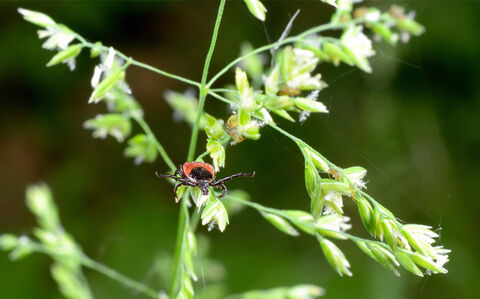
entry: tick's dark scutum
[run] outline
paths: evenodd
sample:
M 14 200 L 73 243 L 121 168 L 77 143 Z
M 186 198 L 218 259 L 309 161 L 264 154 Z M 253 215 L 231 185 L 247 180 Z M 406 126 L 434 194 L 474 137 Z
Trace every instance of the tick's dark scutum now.
M 209 171 L 202 167 L 196 167 L 191 170 L 189 176 L 198 181 L 203 180 L 209 181 L 213 179 L 213 177 L 211 173 Z

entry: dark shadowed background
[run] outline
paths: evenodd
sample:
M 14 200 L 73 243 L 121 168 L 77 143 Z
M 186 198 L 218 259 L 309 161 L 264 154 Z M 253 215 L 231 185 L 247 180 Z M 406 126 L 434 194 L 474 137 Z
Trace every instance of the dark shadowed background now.
M 478 70 L 480 66 L 480 2 L 473 1 L 394 1 L 418 12 L 417 20 L 427 28 L 425 35 L 393 48 L 383 43 L 375 45 L 378 55 L 370 61 L 374 71 L 370 76 L 347 66 L 333 67 L 323 64 L 319 70 L 330 87 L 320 93 L 320 98 L 330 109 L 330 115 L 314 115 L 303 125 L 279 121 L 279 125 L 296 134 L 340 166 L 362 165 L 368 169 L 368 192 L 405 221 L 430 225 L 441 230 L 441 243 L 452 250 L 448 274 L 419 278 L 401 270 L 402 278 L 397 278 L 361 252 L 350 242 L 337 242 L 351 262 L 354 277 L 338 277 L 325 260 L 316 239 L 306 236 L 294 238 L 281 234 L 252 209 L 231 216 L 226 232 L 199 230 L 210 239 L 208 256 L 219 263 L 209 293 L 227 294 L 262 288 L 309 283 L 325 286 L 328 298 L 473 298 L 480 293 L 479 229 L 480 129 L 480 78 Z M 170 185 L 155 178 L 154 171 L 168 169 L 159 159 L 154 165 L 135 166 L 131 160 L 123 157 L 123 146 L 112 139 L 96 140 L 81 126 L 85 120 L 105 111 L 104 105 L 87 105 L 94 62 L 85 53 L 77 59 L 77 69 L 72 73 L 63 65 L 50 68 L 44 66 L 53 53 L 42 49 L 35 26 L 22 20 L 16 10 L 19 6 L 44 12 L 92 41 L 100 40 L 139 60 L 199 81 L 218 5 L 216 1 L 128 1 L 0 2 L 0 233 L 29 234 L 36 223 L 24 203 L 24 189 L 29 184 L 43 180 L 51 186 L 65 227 L 82 246 L 87 254 L 131 277 L 163 289 L 162 273 L 166 266 L 162 261 L 173 251 L 178 207 L 173 201 Z M 232 181 L 229 187 L 246 189 L 254 201 L 277 208 L 308 209 L 309 203 L 303 180 L 303 159 L 295 144 L 268 128 L 264 128 L 259 142 L 247 141 L 227 150 L 227 167 L 219 175 L 256 170 L 256 179 Z M 291 32 L 296 33 L 327 21 L 334 9 L 317 1 L 265 1 L 269 10 L 265 26 L 251 16 L 242 1 L 228 1 L 211 69 L 213 74 L 238 55 L 240 43 L 247 40 L 257 47 L 277 39 L 297 8 L 302 9 Z M 180 164 L 186 158 L 190 129 L 185 123 L 173 123 L 171 110 L 162 95 L 167 88 L 183 92 L 188 86 L 132 66 L 126 76 L 134 94 L 146 111 L 146 119 L 176 163 Z M 62 298 L 49 272 L 50 259 L 38 253 L 17 262 L 10 262 L 6 253 L 0 252 L 0 298 Z M 142 298 L 117 283 L 89 270 L 85 270 L 96 298 Z M 353 203 L 346 201 L 346 213 L 352 216 L 355 234 L 366 236 Z M 226 106 L 209 97 L 205 109 L 218 117 L 227 117 Z M 201 279 L 196 285 L 197 294 L 209 298 Z M 233 82 L 233 72 L 228 72 L 216 86 Z M 391 1 L 372 1 L 371 5 L 388 8 Z M 203 150 L 205 138 L 201 132 L 199 148 Z

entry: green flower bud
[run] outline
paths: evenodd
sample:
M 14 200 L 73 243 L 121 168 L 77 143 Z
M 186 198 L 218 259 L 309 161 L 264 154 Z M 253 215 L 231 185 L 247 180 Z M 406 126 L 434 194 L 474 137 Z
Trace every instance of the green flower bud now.
M 19 8 L 18 11 L 21 15 L 22 14 L 25 20 L 44 28 L 50 27 L 54 27 L 56 25 L 55 21 L 48 16 L 48 15 L 38 12 L 22 8 Z
M 353 63 L 349 55 L 344 52 L 340 47 L 333 43 L 329 42 L 325 42 L 323 45 L 323 51 L 328 55 L 335 66 L 338 66 L 341 60 L 347 64 L 352 65 Z
M 288 210 L 284 213 L 293 218 L 289 220 L 296 226 L 303 231 L 309 234 L 314 234 L 315 230 L 315 226 L 314 221 L 312 215 L 304 211 L 298 210 Z
M 239 118 L 238 118 L 240 127 L 241 126 L 245 126 L 249 124 L 251 120 L 250 114 L 244 109 L 239 109 L 238 114 Z
M 273 110 L 272 112 L 283 118 L 288 120 L 292 122 L 295 122 L 295 119 L 290 116 L 287 111 L 286 111 L 282 109 L 283 110 Z
M 125 76 L 125 71 L 121 69 L 117 69 L 109 74 L 109 75 L 98 84 L 92 93 L 91 97 L 90 95 L 89 103 L 96 103 L 103 99 L 108 92 L 121 80 L 124 80 Z
M 297 107 L 302 110 L 313 112 L 319 112 L 328 113 L 328 111 L 326 107 L 323 103 L 301 97 L 294 97 L 294 102 Z
M 418 276 L 423 277 L 423 273 L 422 272 L 416 265 L 412 260 L 407 253 L 404 253 L 403 251 L 400 251 L 396 252 L 396 257 L 398 261 L 402 266 L 403 267 L 410 272 Z
M 3 250 L 8 251 L 14 249 L 18 244 L 18 237 L 12 234 L 2 234 L 4 235 L 0 235 L 0 249 Z
M 286 46 L 283 50 L 279 52 L 277 57 L 278 57 L 280 68 L 280 72 L 283 83 L 288 82 L 288 81 L 290 77 L 295 66 L 295 59 L 293 50 L 291 46 Z
M 373 259 L 375 259 L 375 257 L 370 249 L 364 242 L 358 241 L 354 241 L 359 248 L 366 254 Z
M 210 138 L 218 139 L 219 140 L 223 138 L 227 134 L 224 128 L 222 119 L 221 121 L 212 116 L 206 113 L 205 112 L 206 123 L 205 127 L 205 131 Z
M 47 230 L 53 231 L 57 230 L 61 228 L 60 221 L 59 221 L 57 209 L 53 201 L 51 192 L 48 186 L 44 184 L 40 184 L 38 185 L 33 185 L 28 187 L 26 191 L 26 204 L 33 214 L 34 213 L 41 227 Z
M 246 138 L 253 140 L 258 140 L 261 136 L 259 132 L 259 127 L 256 121 L 252 121 L 246 125 L 241 127 L 241 134 Z
M 344 274 L 348 276 L 353 276 L 349 268 L 351 266 L 343 253 L 335 244 L 330 241 L 326 239 L 321 239 L 320 244 L 323 252 L 327 260 L 335 271 L 341 276 Z
M 26 236 L 22 236 L 18 238 L 18 242 L 14 250 L 9 254 L 9 258 L 14 261 L 20 260 L 21 259 L 29 255 L 35 251 L 33 247 L 32 241 L 27 237 Z
M 344 53 L 348 56 L 350 61 L 363 71 L 367 73 L 371 73 L 373 71 L 372 70 L 367 58 L 364 56 L 359 55 L 347 46 L 344 46 L 343 49 Z
M 213 199 L 208 202 L 203 211 L 201 216 L 202 222 L 202 226 L 212 222 L 216 224 L 222 233 L 224 231 L 228 222 L 228 215 L 226 210 L 222 202 L 216 199 Z
M 335 180 L 329 179 L 321 179 L 322 188 L 322 192 L 326 194 L 326 193 L 331 192 L 337 192 L 343 195 L 350 196 L 352 196 L 352 191 L 350 187 L 347 183 L 341 182 Z
M 262 213 L 262 216 L 266 219 L 274 226 L 281 231 L 292 236 L 297 236 L 299 235 L 298 231 L 294 229 L 292 225 L 286 220 L 285 219 L 274 214 L 268 213 Z
M 378 205 L 376 205 L 374 209 L 374 211 L 372 219 L 373 223 L 372 223 L 375 229 L 375 233 L 374 235 L 381 240 L 383 240 L 383 231 L 381 223 L 382 218 L 381 215 L 380 211 L 378 209 Z
M 248 80 L 247 75 L 243 70 L 237 67 L 236 70 L 235 80 L 237 89 L 241 95 L 245 94 L 250 87 Z
M 139 134 L 131 138 L 128 142 L 128 146 L 125 150 L 124 153 L 126 157 L 130 157 L 135 159 L 135 164 L 138 165 L 145 161 L 151 163 L 155 161 L 157 157 L 158 153 L 155 145 L 153 141 L 149 137 L 144 134 Z
M 98 42 L 95 42 L 94 47 L 93 46 L 90 50 L 90 56 L 91 58 L 95 58 L 99 56 L 101 54 L 102 50 L 101 48 L 102 44 L 99 40 Z
M 262 21 L 265 21 L 266 14 L 267 10 L 263 4 L 258 0 L 244 0 L 250 12 L 258 19 Z
M 288 96 L 270 96 L 266 95 L 268 96 L 263 97 L 263 103 L 266 108 L 270 110 L 280 110 L 284 109 L 286 110 L 290 110 L 295 107 L 294 106 L 294 102 L 292 98 Z
M 131 124 L 130 119 L 121 114 L 115 114 L 111 113 L 113 114 L 99 115 L 93 119 L 87 120 L 84 124 L 84 128 L 94 130 L 93 135 L 94 138 L 106 138 L 108 134 L 115 138 L 118 142 L 122 142 L 131 132 Z
M 385 239 L 389 245 L 391 249 L 395 252 L 397 251 L 397 247 L 395 235 L 396 227 L 392 220 L 387 219 L 383 219 L 383 221 L 381 221 L 382 229 Z
M 279 89 L 280 69 L 279 65 L 277 63 L 275 66 L 268 76 L 264 78 L 265 92 L 268 95 L 275 95 L 278 93 Z
M 394 45 L 397 43 L 398 39 L 398 34 L 392 32 L 389 27 L 381 23 L 372 23 L 371 26 L 372 31 L 390 44 Z
M 324 202 L 325 200 L 323 196 L 319 195 L 311 199 L 310 207 L 312 215 L 313 216 L 315 221 L 316 221 L 321 217 L 323 210 Z
M 406 31 L 416 36 L 418 36 L 424 33 L 425 32 L 425 28 L 414 20 L 406 17 L 404 18 L 398 19 L 396 26 L 398 29 Z
M 325 159 L 319 154 L 315 151 L 313 151 L 306 147 L 301 147 L 303 152 L 309 157 L 317 169 L 318 169 L 323 172 L 328 173 L 330 169 L 329 164 L 328 164 L 326 159 Z
M 411 253 L 409 256 L 412 260 L 414 262 L 418 265 L 424 268 L 435 272 L 444 274 L 448 272 L 446 269 L 441 266 L 437 264 L 429 257 L 415 252 L 416 253 Z
M 195 281 L 198 279 L 195 273 L 194 268 L 194 248 L 190 246 L 195 246 L 195 237 L 194 237 L 192 232 L 188 231 L 186 234 L 186 247 L 184 251 L 183 250 L 183 255 L 182 260 L 186 269 L 187 274 Z
M 330 59 L 330 58 L 322 49 L 311 45 L 306 43 L 302 43 L 298 45 L 298 47 L 306 49 L 314 53 L 315 57 L 319 58 L 322 61 L 329 61 Z
M 366 175 L 367 171 L 365 168 L 358 166 L 353 166 L 355 167 L 350 167 L 343 170 L 343 175 L 344 175 L 354 184 L 359 187 L 364 187 L 365 184 L 364 184 L 362 180 Z
M 372 235 L 374 235 L 375 227 L 374 228 L 373 217 L 373 210 L 370 204 L 365 198 L 361 197 L 357 198 L 357 203 L 360 216 L 363 223 L 368 232 Z
M 306 189 L 311 199 L 313 200 L 321 196 L 320 192 L 321 188 L 321 180 L 319 175 L 316 169 L 311 162 L 305 161 L 305 183 Z
M 215 172 L 219 171 L 219 168 L 225 166 L 225 149 L 221 143 L 217 141 L 212 139 L 208 139 L 207 143 L 206 148 L 209 153 L 214 165 Z
M 399 271 L 395 268 L 399 266 L 399 264 L 396 260 L 394 255 L 389 251 L 379 245 L 378 245 L 374 243 L 370 243 L 369 245 L 369 249 L 370 249 L 374 257 L 374 259 L 387 269 L 391 271 L 398 276 L 399 276 Z
M 84 45 L 80 44 L 76 44 L 70 46 L 64 50 L 63 50 L 59 52 L 51 58 L 51 60 L 47 63 L 47 67 L 49 67 L 57 64 L 62 62 L 66 62 L 67 60 L 76 58 L 80 53 Z

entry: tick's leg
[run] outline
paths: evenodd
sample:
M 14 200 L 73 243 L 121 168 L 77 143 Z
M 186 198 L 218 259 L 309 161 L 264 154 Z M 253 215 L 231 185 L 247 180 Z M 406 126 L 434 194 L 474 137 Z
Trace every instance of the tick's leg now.
M 211 184 L 213 186 L 215 186 L 220 185 L 227 181 L 234 179 L 232 178 L 241 177 L 254 177 L 255 173 L 256 172 L 250 173 L 246 173 L 240 172 L 242 173 L 237 173 L 219 180 Z
M 176 201 L 178 200 L 177 189 L 182 185 L 184 185 L 183 182 L 178 182 L 175 186 L 173 191 L 175 195 L 175 199 Z
M 178 177 L 174 175 L 166 174 L 160 174 L 157 172 L 155 172 L 156 176 L 159 178 L 169 178 L 173 179 L 177 181 L 181 179 L 181 178 Z
M 221 198 L 224 197 L 227 193 L 227 186 L 226 188 L 225 184 L 221 183 L 220 186 L 223 190 L 222 194 L 217 198 Z
M 176 193 L 178 188 L 183 185 L 194 187 L 198 185 L 196 184 L 195 184 L 187 180 L 182 179 L 178 179 L 178 183 L 175 185 L 174 190 L 175 195 Z

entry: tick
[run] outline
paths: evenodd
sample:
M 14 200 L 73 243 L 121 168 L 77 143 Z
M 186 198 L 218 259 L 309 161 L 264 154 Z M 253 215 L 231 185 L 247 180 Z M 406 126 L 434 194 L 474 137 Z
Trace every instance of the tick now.
M 254 177 L 255 173 L 248 173 L 240 172 L 229 176 L 219 180 L 215 180 L 215 173 L 213 167 L 209 163 L 199 162 L 186 162 L 177 169 L 174 173 L 174 175 L 156 173 L 157 178 L 169 178 L 173 179 L 177 182 L 174 188 L 175 198 L 177 198 L 177 188 L 183 185 L 194 187 L 198 186 L 204 195 L 209 195 L 209 187 L 221 187 L 223 191 L 219 198 L 225 197 L 227 189 L 224 183 L 225 182 L 237 177 Z

